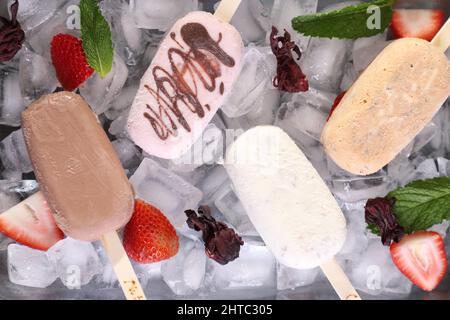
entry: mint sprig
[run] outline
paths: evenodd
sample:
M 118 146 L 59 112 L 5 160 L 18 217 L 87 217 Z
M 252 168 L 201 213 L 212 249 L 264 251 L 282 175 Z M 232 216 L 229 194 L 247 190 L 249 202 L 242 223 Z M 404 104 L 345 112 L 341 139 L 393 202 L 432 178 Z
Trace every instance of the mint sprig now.
M 96 0 L 80 0 L 80 9 L 81 35 L 83 48 L 89 64 L 101 77 L 105 77 L 112 69 L 113 57 L 114 53 L 113 49 L 111 29 L 108 23 L 102 14 Z
M 431 179 L 413 181 L 405 186 L 392 191 L 385 198 L 395 198 L 396 200 L 393 209 L 397 221 L 406 233 L 410 233 L 421 230 L 426 230 L 434 225 L 450 219 L 450 177 L 440 177 Z M 380 235 L 379 227 L 372 225 L 367 225 L 368 229 L 376 235 Z
M 425 230 L 436 224 L 442 223 L 445 220 L 450 219 L 450 177 L 439 177 L 433 179 L 413 181 L 404 187 L 394 190 L 387 195 L 387 198 L 395 197 L 396 201 L 394 208 L 394 212 L 400 225 L 404 228 L 405 232 L 409 233 L 420 230 Z
M 294 30 L 305 35 L 310 36 L 328 38 L 351 39 L 356 39 L 362 37 L 369 37 L 383 32 L 389 26 L 392 15 L 392 6 L 395 0 L 376 0 L 367 3 L 363 3 L 328 12 L 299 16 L 292 19 L 292 26 Z M 367 20 L 374 14 L 366 11 L 370 6 L 377 6 L 380 11 L 380 28 L 369 29 L 367 25 Z

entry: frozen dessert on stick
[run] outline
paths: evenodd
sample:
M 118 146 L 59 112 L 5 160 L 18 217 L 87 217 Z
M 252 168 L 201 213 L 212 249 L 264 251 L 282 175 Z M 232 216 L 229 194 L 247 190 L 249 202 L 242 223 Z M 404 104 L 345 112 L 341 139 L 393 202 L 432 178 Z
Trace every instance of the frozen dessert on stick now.
M 131 217 L 134 204 L 134 195 L 130 184 L 112 145 L 90 108 L 79 95 L 67 92 L 62 92 L 41 97 L 26 109 L 22 114 L 22 127 L 29 155 L 33 165 L 36 177 L 39 182 L 43 193 L 53 211 L 56 222 L 64 233 L 75 239 L 87 241 L 99 240 L 103 234 L 117 229 L 124 225 Z
M 402 149 L 406 147 L 434 116 L 450 94 L 450 64 L 444 52 L 450 44 L 450 24 L 448 20 L 444 26 L 431 42 L 414 38 L 405 38 L 394 41 L 382 51 L 347 92 L 326 124 L 322 133 L 321 140 L 328 155 L 342 168 L 354 174 L 363 175 L 371 174 L 379 170 L 393 159 Z
M 341 248 L 346 238 L 346 223 L 345 218 L 333 196 L 313 166 L 291 138 L 277 126 L 258 126 L 247 131 L 238 138 L 227 152 L 225 167 L 232 181 L 237 195 L 258 232 L 280 263 L 293 268 L 306 269 L 321 266 L 337 292 L 342 299 L 356 299 L 360 297 L 333 258 Z
M 90 241 L 101 239 L 109 256 L 127 298 L 132 299 L 145 299 L 145 296 L 117 235 L 115 231 L 129 221 L 133 211 L 134 193 L 112 146 L 94 114 L 86 103 L 79 95 L 68 92 L 60 92 L 41 97 L 26 109 L 22 114 L 22 127 L 26 144 L 41 191 L 59 226 L 66 234 L 76 239 Z M 26 210 L 35 206 L 36 195 L 19 204 L 13 210 Z
M 243 52 L 243 44 L 239 32 L 228 23 L 240 1 L 232 0 L 224 0 L 220 4 L 216 15 L 205 12 L 191 12 L 176 22 L 161 44 L 149 68 L 141 79 L 140 86 L 130 110 L 127 126 L 130 135 L 134 142 L 151 155 L 169 159 L 177 158 L 189 150 L 193 143 L 197 140 L 220 106 L 229 92 L 240 71 Z

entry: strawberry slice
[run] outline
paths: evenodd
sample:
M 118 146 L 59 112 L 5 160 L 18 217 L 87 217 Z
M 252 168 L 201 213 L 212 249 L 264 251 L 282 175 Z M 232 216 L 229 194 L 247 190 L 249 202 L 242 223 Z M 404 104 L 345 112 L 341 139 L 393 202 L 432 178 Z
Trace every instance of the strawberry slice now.
M 420 38 L 426 40 L 431 41 L 433 38 L 443 25 L 445 21 L 445 15 L 444 11 L 436 9 L 399 9 L 394 11 L 392 17 L 392 23 L 391 27 L 394 35 L 397 38 L 403 38 L 407 37 Z
M 83 49 L 81 40 L 71 35 L 65 34 L 58 34 L 52 39 L 51 46 L 51 54 L 52 62 L 55 68 L 57 78 L 65 90 L 72 91 L 75 89 L 91 76 L 94 71 L 89 65 L 88 63 Z
M 141 200 L 136 200 L 133 216 L 125 227 L 123 241 L 124 247 L 128 255 L 135 261 L 141 263 L 147 263 L 156 262 L 167 259 L 177 254 L 179 247 L 179 239 L 173 226 L 160 210 Z
M 330 118 L 332 114 L 335 110 L 344 96 L 346 92 L 347 91 L 343 91 L 336 97 L 334 102 L 329 113 L 328 117 L 326 121 L 328 121 Z
M 412 234 L 404 236 L 399 243 L 393 243 L 390 247 L 391 256 L 393 261 L 400 271 L 416 285 L 426 291 L 431 291 L 440 283 L 447 270 L 447 262 L 444 241 L 439 233 L 430 231 L 419 231 Z
M 17 205 L 0 215 L 0 232 L 5 234 L 8 237 L 22 244 L 32 248 L 46 251 L 53 245 L 60 240 L 64 238 L 64 233 L 57 227 L 52 213 L 48 206 L 46 200 L 40 192 L 33 195 Z

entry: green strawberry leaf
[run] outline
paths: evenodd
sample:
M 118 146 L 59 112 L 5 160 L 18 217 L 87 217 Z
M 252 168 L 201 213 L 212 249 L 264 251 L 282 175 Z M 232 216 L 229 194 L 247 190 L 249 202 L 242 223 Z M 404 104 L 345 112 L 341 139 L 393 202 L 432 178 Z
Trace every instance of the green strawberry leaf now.
M 383 32 L 390 24 L 392 16 L 392 6 L 395 0 L 375 0 L 367 3 L 363 3 L 328 12 L 299 16 L 292 19 L 292 26 L 294 30 L 305 35 L 310 36 L 328 38 L 353 39 L 372 36 Z M 372 20 L 376 15 L 375 11 L 368 10 L 370 6 L 377 6 L 379 9 L 379 19 L 380 25 L 373 29 L 371 21 L 376 21 L 376 19 Z
M 111 71 L 112 67 L 114 51 L 113 52 L 112 36 L 109 24 L 103 16 L 96 0 L 80 0 L 81 37 L 83 46 L 89 65 L 102 77 L 104 77 Z
M 432 226 L 441 223 L 445 220 L 450 219 L 450 177 L 440 177 L 432 179 L 414 181 L 403 187 L 390 192 L 386 198 L 395 198 L 394 212 L 397 218 L 398 223 L 403 227 L 406 233 L 410 233 L 414 231 L 422 230 L 426 230 Z

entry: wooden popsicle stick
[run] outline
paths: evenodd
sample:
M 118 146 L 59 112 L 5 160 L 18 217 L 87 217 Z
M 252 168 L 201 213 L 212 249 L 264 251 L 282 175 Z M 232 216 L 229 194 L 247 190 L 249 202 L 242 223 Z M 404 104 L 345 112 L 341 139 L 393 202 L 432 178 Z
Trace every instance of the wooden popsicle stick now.
M 221 20 L 225 22 L 229 22 L 232 18 L 234 14 L 239 6 L 241 0 L 222 0 L 219 4 L 218 8 L 217 9 L 214 14 L 214 16 Z
M 102 236 L 101 240 L 118 279 L 127 300 L 146 300 L 145 294 L 136 275 L 129 259 L 124 249 L 121 241 L 117 233 L 118 232 L 110 232 Z
M 448 19 L 444 25 L 431 41 L 431 44 L 440 50 L 444 52 L 450 47 L 450 19 Z
M 320 266 L 322 270 L 332 285 L 341 300 L 361 300 L 361 298 L 340 266 L 337 262 L 335 258 L 334 258 L 329 261 L 324 263 Z

